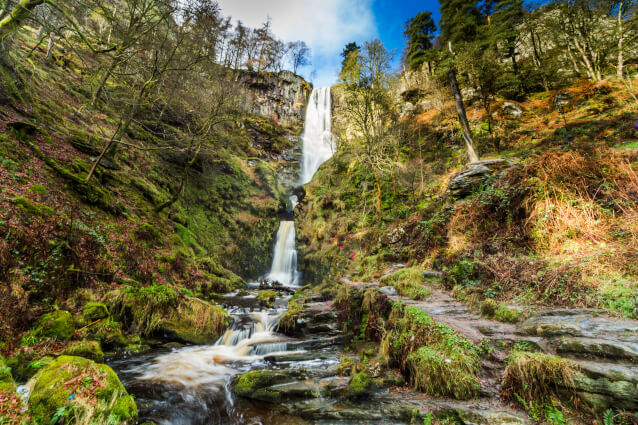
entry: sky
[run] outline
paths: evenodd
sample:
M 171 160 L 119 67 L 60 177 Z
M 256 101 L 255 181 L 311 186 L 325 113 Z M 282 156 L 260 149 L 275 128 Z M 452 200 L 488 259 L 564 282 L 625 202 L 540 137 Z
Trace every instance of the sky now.
M 383 41 L 387 49 L 395 52 L 394 66 L 398 68 L 400 56 L 405 42 L 403 36 L 404 26 L 406 21 L 421 11 L 428 10 L 432 12 L 436 23 L 439 17 L 439 5 L 437 0 L 248 0 L 218 0 L 224 15 L 233 17 L 233 22 L 240 20 L 245 24 L 252 27 L 259 27 L 268 17 L 272 18 L 272 32 L 285 41 L 304 40 L 312 50 L 312 65 L 302 69 L 298 72 L 307 79 L 311 79 L 314 70 L 313 84 L 317 87 L 332 85 L 336 82 L 341 60 L 340 53 L 348 42 L 355 41 L 361 45 L 363 41 L 379 38 Z

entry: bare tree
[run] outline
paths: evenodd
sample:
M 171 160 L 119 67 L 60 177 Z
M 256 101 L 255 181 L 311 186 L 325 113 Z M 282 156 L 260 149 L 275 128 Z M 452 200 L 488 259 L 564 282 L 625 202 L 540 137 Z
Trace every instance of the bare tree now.
M 310 65 L 310 56 L 311 50 L 304 41 L 297 41 L 288 43 L 288 51 L 290 56 L 290 60 L 294 73 L 296 74 L 299 67 Z

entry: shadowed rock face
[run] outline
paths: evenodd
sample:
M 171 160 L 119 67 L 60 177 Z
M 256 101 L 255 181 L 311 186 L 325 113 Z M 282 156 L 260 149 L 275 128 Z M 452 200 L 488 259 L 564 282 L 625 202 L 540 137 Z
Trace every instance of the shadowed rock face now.
M 303 123 L 305 106 L 311 91 L 312 86 L 302 78 L 288 71 L 283 71 L 278 74 L 244 71 L 238 76 L 238 81 L 246 87 L 246 95 L 243 100 L 243 108 L 251 113 L 274 119 L 283 125 L 288 126 L 300 125 Z

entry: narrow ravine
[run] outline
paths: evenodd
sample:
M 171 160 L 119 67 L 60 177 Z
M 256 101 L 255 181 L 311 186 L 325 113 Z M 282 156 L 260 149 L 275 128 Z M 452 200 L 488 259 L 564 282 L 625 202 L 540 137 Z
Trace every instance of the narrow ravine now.
M 286 310 L 290 294 L 302 283 L 297 264 L 296 238 L 294 221 L 285 220 L 280 223 L 276 238 L 271 269 L 259 281 L 279 283 L 285 290 L 280 292 L 271 306 L 262 306 L 258 299 L 259 282 L 248 283 L 247 290 L 236 291 L 225 296 L 221 303 L 232 319 L 232 325 L 213 346 L 163 348 L 141 356 L 114 360 L 110 364 L 116 370 L 127 390 L 135 396 L 140 412 L 140 422 L 149 421 L 167 425 L 228 424 L 279 424 L 307 423 L 303 420 L 281 413 L 272 412 L 267 407 L 236 399 L 230 391 L 232 377 L 254 369 L 277 368 L 284 364 L 290 366 L 288 359 L 300 359 L 295 366 L 306 369 L 313 368 L 320 370 L 338 363 L 339 355 L 333 346 L 316 355 L 311 352 L 313 344 L 293 340 L 276 332 L 277 323 Z M 304 132 L 302 137 L 303 151 L 299 184 L 310 182 L 317 168 L 333 154 L 332 137 L 330 131 L 331 111 L 330 88 L 313 89 L 307 109 Z M 293 213 L 297 198 L 291 196 L 289 216 Z

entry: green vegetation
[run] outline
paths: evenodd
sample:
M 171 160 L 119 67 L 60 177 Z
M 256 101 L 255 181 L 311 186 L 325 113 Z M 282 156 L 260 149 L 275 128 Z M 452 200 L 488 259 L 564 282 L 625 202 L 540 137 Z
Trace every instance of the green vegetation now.
M 79 357 L 61 356 L 37 374 L 32 380 L 33 389 L 29 398 L 29 413 L 38 424 L 47 424 L 52 422 L 54 417 L 64 417 L 63 423 L 73 423 L 79 421 L 86 421 L 90 423 L 108 423 L 135 424 L 137 419 L 137 407 L 111 368 L 102 364 L 96 364 L 90 360 Z
M 400 295 L 416 300 L 424 300 L 431 294 L 431 290 L 426 287 L 428 281 L 424 278 L 423 271 L 416 268 L 405 268 L 407 269 L 402 269 L 388 276 L 381 278 L 379 282 L 382 285 L 395 287 Z
M 45 337 L 49 337 L 58 340 L 67 340 L 71 338 L 75 331 L 75 324 L 72 315 L 66 311 L 57 311 L 43 315 L 37 324 L 40 330 L 39 334 Z
M 516 309 L 507 307 L 507 306 L 492 299 L 489 298 L 481 302 L 480 307 L 480 312 L 482 316 L 502 322 L 513 323 L 519 322 L 522 316 L 522 312 Z
M 104 354 L 100 348 L 100 344 L 96 341 L 80 341 L 76 342 L 73 342 L 62 351 L 62 355 L 74 356 L 86 358 L 94 361 L 98 363 L 103 363 L 104 359 Z
M 256 298 L 258 303 L 262 306 L 268 307 L 272 307 L 276 297 L 276 292 L 275 292 L 271 290 L 262 290 L 260 291 L 259 291 Z
M 348 384 L 346 391 L 349 397 L 356 399 L 368 396 L 371 394 L 374 384 L 372 378 L 365 372 L 360 372 L 353 375 Z

